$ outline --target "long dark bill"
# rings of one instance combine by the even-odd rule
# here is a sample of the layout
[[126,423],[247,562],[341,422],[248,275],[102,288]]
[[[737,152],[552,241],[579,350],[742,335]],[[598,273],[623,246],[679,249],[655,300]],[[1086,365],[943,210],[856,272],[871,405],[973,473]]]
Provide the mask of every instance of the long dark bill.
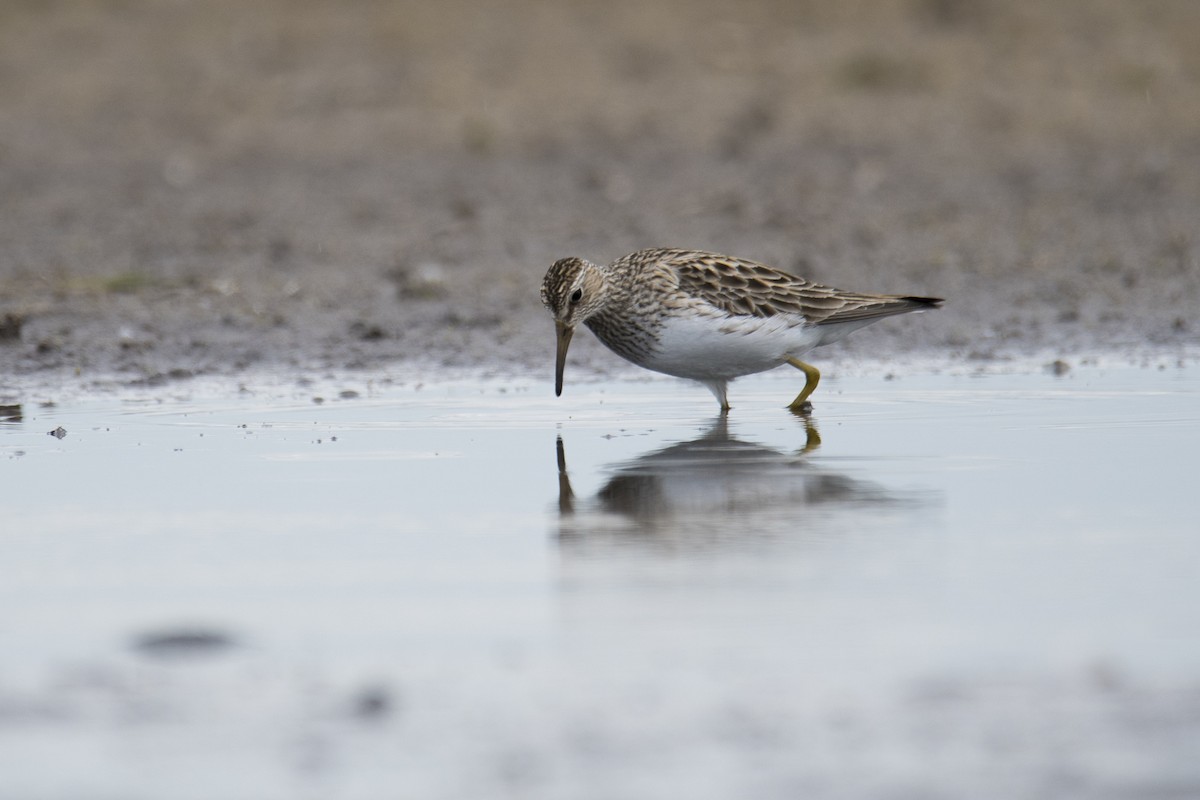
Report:
[[574,327],[569,326],[562,322],[556,320],[556,340],[557,344],[556,351],[555,388],[556,396],[561,396],[567,351],[574,332]]

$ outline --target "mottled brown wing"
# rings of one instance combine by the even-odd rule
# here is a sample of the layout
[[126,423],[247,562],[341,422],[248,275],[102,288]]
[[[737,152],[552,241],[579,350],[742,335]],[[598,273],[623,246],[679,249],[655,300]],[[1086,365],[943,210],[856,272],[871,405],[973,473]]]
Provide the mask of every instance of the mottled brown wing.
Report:
[[695,251],[663,251],[662,266],[672,269],[678,278],[681,289],[731,314],[766,318],[782,314],[800,315],[810,323],[819,325],[871,320],[897,314],[940,305],[941,299],[864,294],[837,290],[764,265],[742,259]]

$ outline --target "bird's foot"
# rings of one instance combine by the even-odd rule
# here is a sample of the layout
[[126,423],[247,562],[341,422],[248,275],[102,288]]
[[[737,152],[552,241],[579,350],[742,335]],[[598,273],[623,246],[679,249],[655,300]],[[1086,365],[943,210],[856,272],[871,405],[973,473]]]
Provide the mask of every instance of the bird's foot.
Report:
[[805,400],[798,402],[794,402],[787,407],[794,415],[804,418],[811,416],[814,407],[810,401]]

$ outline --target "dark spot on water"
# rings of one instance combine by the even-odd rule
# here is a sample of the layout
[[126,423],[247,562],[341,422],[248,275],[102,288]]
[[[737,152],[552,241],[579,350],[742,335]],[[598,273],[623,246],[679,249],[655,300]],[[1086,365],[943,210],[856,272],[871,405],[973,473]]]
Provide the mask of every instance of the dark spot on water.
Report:
[[370,686],[364,688],[353,698],[352,713],[357,717],[363,719],[380,719],[390,714],[394,709],[394,702],[390,692],[383,686]]
[[1067,362],[1061,359],[1058,359],[1046,366],[1046,369],[1056,376],[1061,376],[1067,374],[1071,368]]
[[64,438],[67,434],[67,431],[62,427],[60,426],[48,432],[48,435],[53,436],[60,440]]
[[226,651],[238,644],[232,636],[216,630],[180,628],[144,633],[135,637],[132,643],[132,649],[142,654],[150,656],[179,658],[200,657],[218,654]]

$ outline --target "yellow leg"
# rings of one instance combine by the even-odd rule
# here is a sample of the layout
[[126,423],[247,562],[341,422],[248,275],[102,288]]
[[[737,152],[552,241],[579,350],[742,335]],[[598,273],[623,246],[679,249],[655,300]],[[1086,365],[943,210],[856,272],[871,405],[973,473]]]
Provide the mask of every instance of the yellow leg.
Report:
[[788,407],[790,411],[802,413],[812,409],[808,399],[818,385],[820,378],[819,370],[811,365],[794,358],[789,357],[786,362],[802,371],[806,377],[805,387]]

